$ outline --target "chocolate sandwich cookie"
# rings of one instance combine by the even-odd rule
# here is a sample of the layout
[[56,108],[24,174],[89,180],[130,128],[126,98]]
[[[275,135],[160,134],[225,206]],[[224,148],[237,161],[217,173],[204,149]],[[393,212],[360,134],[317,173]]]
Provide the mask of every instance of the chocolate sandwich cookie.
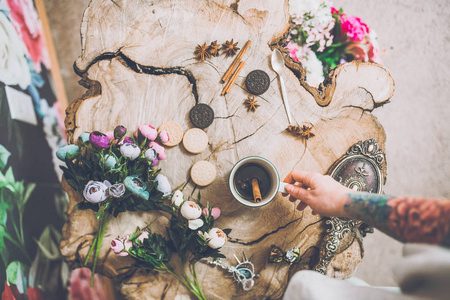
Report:
[[249,73],[246,78],[245,82],[246,88],[248,92],[254,95],[258,95],[262,94],[267,91],[270,85],[270,79],[267,73],[261,70],[254,70]]
[[196,127],[201,128],[206,128],[211,125],[214,119],[214,111],[209,105],[201,103],[196,105],[190,110],[190,115],[189,113],[191,123]]

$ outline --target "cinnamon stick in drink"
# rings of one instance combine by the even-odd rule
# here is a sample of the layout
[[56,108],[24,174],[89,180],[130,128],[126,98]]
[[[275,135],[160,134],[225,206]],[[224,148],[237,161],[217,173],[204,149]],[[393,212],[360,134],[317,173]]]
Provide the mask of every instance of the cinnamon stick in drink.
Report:
[[257,178],[253,178],[252,181],[252,189],[254,202],[257,203],[261,202],[262,198],[260,189],[259,184],[259,182]]

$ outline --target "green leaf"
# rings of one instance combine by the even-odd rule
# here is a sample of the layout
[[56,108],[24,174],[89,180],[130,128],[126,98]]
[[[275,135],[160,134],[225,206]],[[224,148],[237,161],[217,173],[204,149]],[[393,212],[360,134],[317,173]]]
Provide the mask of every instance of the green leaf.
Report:
[[13,184],[16,182],[14,176],[13,172],[12,167],[9,167],[5,174],[5,178],[8,183]]
[[0,144],[0,170],[3,170],[6,165],[10,155],[12,154],[4,147],[4,146]]
[[44,229],[39,239],[40,240],[36,240],[37,243],[44,256],[50,260],[55,260],[61,257],[59,249],[59,242],[61,239],[61,235],[53,226],[49,225]]
[[17,289],[18,289],[19,293],[23,294],[26,292],[27,288],[27,280],[25,276],[26,269],[25,265],[18,261],[13,261],[8,265],[6,270],[7,280],[9,284],[13,284],[16,285]]
[[25,208],[25,206],[31,195],[36,186],[36,184],[34,183],[30,183],[25,186],[24,187],[23,182],[20,186],[19,190],[20,192],[20,197],[17,204],[19,209],[20,214],[23,214],[23,212]]
[[6,266],[9,260],[9,252],[5,245],[4,238],[6,235],[5,227],[4,226],[0,226],[0,256],[1,256],[5,266]]

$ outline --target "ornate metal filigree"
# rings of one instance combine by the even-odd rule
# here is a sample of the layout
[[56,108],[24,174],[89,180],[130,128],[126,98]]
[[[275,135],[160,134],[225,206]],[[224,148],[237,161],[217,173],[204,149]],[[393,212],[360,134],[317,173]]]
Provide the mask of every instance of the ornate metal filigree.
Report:
[[[371,139],[363,142],[361,141],[352,146],[343,157],[334,164],[330,169],[328,174],[345,186],[358,191],[364,191],[376,193],[382,193],[382,189],[383,177],[381,171],[385,159],[383,152],[379,147],[375,139]],[[361,235],[364,236],[367,232],[371,232],[371,228],[368,229],[361,221],[335,217],[332,217],[325,223],[330,225],[320,247],[320,259],[314,269],[320,273],[325,274],[328,266],[337,253],[345,234],[354,231],[355,227],[361,227]]]

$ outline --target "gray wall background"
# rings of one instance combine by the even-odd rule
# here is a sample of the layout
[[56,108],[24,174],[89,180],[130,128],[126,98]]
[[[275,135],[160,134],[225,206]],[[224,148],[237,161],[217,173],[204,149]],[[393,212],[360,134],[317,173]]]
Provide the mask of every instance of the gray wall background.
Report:
[[[385,129],[387,137],[386,151],[388,167],[387,183],[384,188],[385,193],[394,195],[439,197],[450,198],[450,163],[448,155],[450,139],[450,107],[449,102],[450,86],[449,82],[450,72],[449,64],[450,42],[450,0],[364,0],[336,0],[332,2],[336,8],[342,7],[347,14],[360,17],[369,27],[377,32],[379,44],[383,48],[382,59],[395,81],[396,89],[390,103],[374,112]],[[79,30],[84,9],[89,4],[88,0],[67,1],[55,0],[44,0],[61,68],[64,82],[69,102],[81,96],[85,89],[78,85],[78,79],[71,66],[81,51]],[[391,269],[401,254],[402,244],[377,231],[365,239],[365,258],[358,268],[356,275],[374,285],[395,285],[392,275]]]

